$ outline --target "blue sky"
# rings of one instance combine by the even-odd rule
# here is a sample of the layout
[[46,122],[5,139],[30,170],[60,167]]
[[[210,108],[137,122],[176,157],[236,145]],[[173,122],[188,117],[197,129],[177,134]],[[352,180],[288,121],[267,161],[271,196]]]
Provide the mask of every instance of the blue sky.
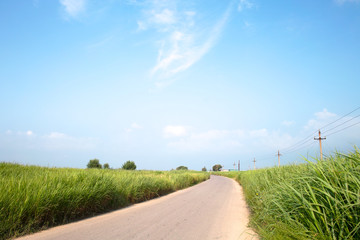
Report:
[[[0,116],[0,161],[47,166],[84,168],[90,159],[96,158],[116,169],[128,160],[134,160],[139,169],[154,169],[167,170],[182,165],[197,170],[219,163],[230,169],[239,159],[243,170],[251,168],[253,158],[257,158],[257,167],[274,166],[277,162],[276,152],[280,149],[282,163],[302,162],[302,156],[319,156],[318,142],[312,140],[318,129],[359,107],[360,71],[360,0],[282,1],[273,2],[258,0],[195,1],[179,0],[64,0],[54,1],[36,0],[30,1],[6,0],[0,2]],[[323,143],[325,155],[335,151],[349,151],[360,142],[360,124],[343,129],[360,121],[359,109],[321,130],[329,135]]]

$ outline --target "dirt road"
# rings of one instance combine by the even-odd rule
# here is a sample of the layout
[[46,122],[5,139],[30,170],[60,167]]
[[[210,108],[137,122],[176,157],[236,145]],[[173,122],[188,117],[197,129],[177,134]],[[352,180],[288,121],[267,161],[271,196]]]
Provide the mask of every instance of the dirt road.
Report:
[[45,231],[21,238],[31,240],[41,240],[98,239],[107,240],[121,239],[128,240],[132,239],[143,240],[158,240],[162,239],[166,240],[179,239],[189,240],[224,239],[257,239],[252,231],[247,226],[249,213],[246,207],[242,194],[241,187],[233,180],[223,177],[215,176],[211,176],[210,180],[199,184],[193,187],[170,194],[166,196],[96,217],[54,228]]

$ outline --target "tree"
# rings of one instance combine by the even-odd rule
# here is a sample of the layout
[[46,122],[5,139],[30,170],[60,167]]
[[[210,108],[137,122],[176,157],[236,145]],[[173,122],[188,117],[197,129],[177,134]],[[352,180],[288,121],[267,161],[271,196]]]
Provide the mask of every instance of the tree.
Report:
[[201,170],[206,172],[207,170],[205,166],[202,168],[203,169]]
[[175,169],[177,170],[187,170],[189,169],[185,166],[180,166]]
[[219,164],[217,164],[212,167],[213,171],[220,171],[222,168],[223,167]]
[[134,170],[136,169],[136,165],[135,165],[134,161],[127,160],[129,161],[125,162],[122,166],[122,169],[127,170]]
[[110,169],[110,167],[108,163],[105,163],[103,166],[104,169]]
[[102,168],[102,166],[99,161],[98,159],[93,159],[88,161],[90,162],[87,164],[87,168]]

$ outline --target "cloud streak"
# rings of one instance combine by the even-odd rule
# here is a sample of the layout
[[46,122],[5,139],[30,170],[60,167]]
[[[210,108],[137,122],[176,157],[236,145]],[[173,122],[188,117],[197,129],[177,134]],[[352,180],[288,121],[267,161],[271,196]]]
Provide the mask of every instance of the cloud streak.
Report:
[[16,133],[13,131],[9,130],[6,131],[4,136],[0,136],[0,142],[3,142],[3,147],[7,147],[11,148],[15,147],[18,151],[25,149],[46,150],[50,151],[55,150],[86,150],[93,149],[96,145],[96,140],[92,138],[76,137],[68,135],[63,133],[57,132],[50,132],[52,133],[42,135],[36,134],[33,131],[29,130],[25,132],[19,131]]
[[348,3],[360,3],[360,0],[334,0],[334,2],[340,5],[342,5]]
[[141,31],[155,29],[161,38],[157,41],[158,51],[158,55],[155,65],[150,72],[151,77],[156,80],[156,85],[160,87],[164,86],[174,81],[173,78],[178,74],[187,70],[202,58],[207,53],[212,49],[221,35],[222,31],[228,20],[234,5],[233,0],[229,3],[225,11],[221,14],[219,18],[212,26],[207,24],[208,21],[200,21],[204,13],[199,14],[193,9],[181,9],[177,6],[183,2],[177,1],[169,3],[162,1],[152,1],[148,9],[143,11],[143,18],[138,21],[138,30]]
[[64,7],[65,12],[71,17],[75,17],[79,14],[85,10],[86,0],[60,0],[60,4]]
[[270,131],[264,128],[260,129],[250,130],[236,129],[232,130],[222,129],[213,129],[201,132],[191,131],[193,128],[180,126],[176,126],[176,128],[168,129],[163,137],[169,140],[167,144],[168,147],[182,151],[203,152],[219,152],[224,151],[229,152],[254,153],[254,149],[271,150],[287,146],[289,143],[294,141],[293,137],[286,133],[282,133],[275,131]]

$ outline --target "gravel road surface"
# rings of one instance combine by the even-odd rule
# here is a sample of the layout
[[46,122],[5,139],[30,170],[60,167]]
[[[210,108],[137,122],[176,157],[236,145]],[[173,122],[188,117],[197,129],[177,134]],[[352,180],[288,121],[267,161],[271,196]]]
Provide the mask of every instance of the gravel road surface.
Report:
[[140,240],[170,240],[174,239],[193,240],[220,239],[258,239],[252,230],[247,227],[249,214],[247,207],[242,194],[241,186],[233,180],[228,178],[217,176],[211,176],[210,180],[204,182],[189,188],[152,200],[99,216],[57,227],[20,238],[23,240],[68,240],[73,239],[100,240],[111,240],[120,239],[129,240],[133,239]]

